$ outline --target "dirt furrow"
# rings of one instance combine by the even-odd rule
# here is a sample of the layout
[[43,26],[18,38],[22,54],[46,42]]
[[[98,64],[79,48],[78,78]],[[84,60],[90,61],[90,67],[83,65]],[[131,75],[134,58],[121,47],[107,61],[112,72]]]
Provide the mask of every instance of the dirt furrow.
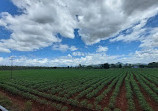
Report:
[[126,96],[126,92],[125,81],[124,81],[121,87],[119,95],[117,98],[116,103],[116,107],[122,110],[122,111],[126,111],[128,108],[128,106]]

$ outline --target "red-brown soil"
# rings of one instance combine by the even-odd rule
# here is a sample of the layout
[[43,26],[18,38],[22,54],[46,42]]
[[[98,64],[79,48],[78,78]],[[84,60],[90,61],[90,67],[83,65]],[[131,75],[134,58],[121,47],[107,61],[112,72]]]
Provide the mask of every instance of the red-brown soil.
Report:
[[108,87],[114,79],[112,79],[108,84],[97,93],[97,95],[90,99],[89,98],[90,103],[94,104],[95,100],[95,98],[103,93]]
[[150,80],[146,77],[144,77],[145,79],[154,84],[158,87],[158,85],[154,83],[154,82]]
[[158,104],[152,100],[148,94],[147,94],[143,88],[139,86],[141,90],[141,91],[143,94],[146,100],[152,108],[153,109],[155,110],[153,111],[158,111]]
[[[122,111],[126,111],[128,109],[128,105],[126,97],[126,92],[125,81],[124,81],[120,89],[120,92],[116,100],[116,107],[122,110]],[[20,108],[20,111],[24,110],[25,104],[28,100],[25,99],[19,96],[16,96],[12,95],[9,93],[1,89],[0,90],[0,94],[4,94],[3,95],[8,97],[12,102]],[[149,96],[140,85],[135,76],[134,77],[134,78],[139,86],[140,89],[146,100],[153,109],[154,111],[158,111],[158,106],[155,101],[150,98],[150,94]],[[32,106],[33,110],[31,111],[57,111],[56,109],[48,105],[40,105],[40,104],[33,101],[33,108]],[[103,100],[99,103],[102,107],[102,108],[107,107],[108,107],[109,102],[110,98],[111,97],[113,92],[116,85],[116,83],[111,90]],[[60,103],[68,107],[69,109],[69,111],[72,109],[75,111],[91,111],[93,110],[89,110],[85,108],[77,107],[72,106],[67,104],[68,103]],[[134,93],[133,97],[136,109],[139,111],[143,111],[139,104],[139,103],[135,94]],[[103,89],[98,92],[97,96],[101,94],[102,92],[103,94],[103,91],[107,89],[107,88],[110,83],[108,85],[103,88]],[[91,98],[93,99],[88,99],[90,103],[94,105],[95,97]],[[73,98],[79,94],[81,92],[79,92],[77,93],[71,97],[69,98]],[[86,99],[85,95],[81,100]],[[59,103],[61,102],[53,101],[51,102]],[[39,98],[44,99],[46,98],[41,97]],[[50,101],[51,100],[47,99],[46,100]]]
[[[9,98],[13,103],[13,105],[14,103],[17,107],[18,105],[19,111],[23,111],[25,107],[25,104],[28,100],[21,98],[23,97],[17,96],[11,95],[11,94],[1,89],[0,90],[0,94],[1,94]],[[56,109],[48,105],[42,105],[38,103],[33,101],[32,110],[33,111],[58,111]],[[85,108],[77,107],[76,107],[69,105],[65,103],[62,104],[66,106],[70,109],[69,110],[73,109],[75,111],[92,111]],[[57,103],[59,103],[58,101]]]
[[20,110],[24,109],[25,103],[27,101],[19,97],[16,97],[10,94],[5,92],[6,91],[0,90],[0,94],[6,97],[8,97],[9,100],[13,102],[11,103],[14,103]]
[[[20,110],[21,111],[25,108],[25,104],[28,100],[25,99],[19,96],[16,96],[12,95],[5,91],[0,89],[0,93],[5,96],[9,98],[13,103],[14,105],[15,103],[16,107],[17,105]],[[33,104],[32,111],[55,111],[52,107],[44,105],[41,106],[39,103],[33,102]]]
[[126,92],[125,81],[124,81],[121,87],[119,95],[117,98],[116,103],[116,107],[122,110],[122,111],[126,111],[128,108],[128,106],[126,96]]
[[138,98],[137,100],[136,96],[135,94],[133,98],[135,105],[135,107],[136,111],[143,111],[140,105],[139,106]]
[[97,96],[94,97],[90,99],[89,100],[91,104],[94,104],[95,100],[96,97],[103,93],[103,91],[107,89],[109,84],[107,85],[103,88],[103,89],[98,92]]
[[135,80],[136,80],[139,87],[141,91],[145,98],[145,99],[150,106],[151,106],[154,111],[158,111],[158,105],[155,101],[154,103],[154,100],[152,100],[149,94],[143,89],[138,81],[134,75]]
[[[134,100],[135,107],[137,111],[143,111],[138,101],[137,97],[136,97],[135,93],[133,93],[134,95],[133,95],[133,100]],[[139,82],[135,79],[135,76],[134,77],[135,80],[136,80],[137,83]],[[131,85],[131,87],[133,86]],[[134,89],[132,88],[132,89]],[[134,91],[134,90],[133,90]]]
[[116,84],[112,87],[111,91],[106,95],[108,96],[104,96],[106,97],[100,102],[102,103],[100,103],[103,108],[108,106],[110,98],[111,97],[116,85]]

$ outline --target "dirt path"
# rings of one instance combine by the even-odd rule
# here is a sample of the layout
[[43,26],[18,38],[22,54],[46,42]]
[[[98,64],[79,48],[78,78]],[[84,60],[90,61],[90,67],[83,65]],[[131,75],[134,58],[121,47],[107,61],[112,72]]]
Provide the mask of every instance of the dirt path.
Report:
[[128,108],[128,106],[126,96],[126,92],[125,81],[124,81],[121,87],[119,95],[117,98],[116,103],[116,107],[122,110],[122,111],[126,111]]

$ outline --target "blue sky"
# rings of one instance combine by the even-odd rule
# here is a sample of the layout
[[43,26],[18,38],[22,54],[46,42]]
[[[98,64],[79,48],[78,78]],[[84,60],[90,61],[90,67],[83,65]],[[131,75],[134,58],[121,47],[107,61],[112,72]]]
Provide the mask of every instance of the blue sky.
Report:
[[[9,58],[14,55],[15,61],[15,65],[30,65],[53,66],[65,66],[70,65],[75,66],[79,64],[83,64],[88,65],[90,64],[113,63],[121,62],[126,63],[147,63],[155,61],[158,61],[158,32],[158,3],[156,0],[152,0],[147,4],[143,4],[144,0],[140,0],[142,6],[137,6],[137,1],[135,0],[133,1],[136,6],[128,6],[132,4],[130,0],[125,1],[121,0],[116,2],[115,0],[107,0],[106,2],[103,0],[100,3],[87,1],[88,6],[85,5],[85,1],[71,1],[65,0],[53,1],[49,0],[43,1],[37,0],[33,1],[29,0],[21,0],[21,2],[17,0],[1,0],[0,3],[0,65],[9,65]],[[80,6],[76,5],[79,4]]]

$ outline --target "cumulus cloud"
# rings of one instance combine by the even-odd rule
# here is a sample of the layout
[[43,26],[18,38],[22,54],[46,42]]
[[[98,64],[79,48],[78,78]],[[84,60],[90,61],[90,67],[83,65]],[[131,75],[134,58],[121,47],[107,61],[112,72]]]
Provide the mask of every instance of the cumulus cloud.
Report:
[[[133,53],[126,55],[108,55],[105,53],[88,53],[84,54],[83,52],[74,52],[71,54],[66,55],[68,56],[63,56],[52,59],[44,58],[31,58],[23,56],[17,57],[14,58],[14,65],[32,66],[78,66],[78,64],[87,65],[98,64],[107,63],[105,62],[112,63],[117,63],[118,61],[124,63],[147,63],[155,61],[157,61],[158,55],[158,49],[141,49],[143,50],[136,51]],[[3,65],[10,65],[10,58],[8,57],[0,57],[0,64]],[[77,56],[81,56],[82,57],[77,57]]]
[[123,55],[120,60],[122,61],[120,62],[127,63],[146,63],[153,62],[157,61],[158,55],[158,49],[142,49],[144,50],[135,51],[135,53],[130,54],[123,57]]
[[11,1],[23,12],[19,15],[12,15],[6,12],[1,13],[0,26],[4,27],[11,32],[10,39],[0,40],[1,47],[3,45],[7,50],[11,49],[21,51],[30,51],[35,50],[52,45],[52,44],[58,42],[62,42],[55,34],[59,33],[65,37],[74,38],[74,29],[78,27],[82,40],[88,45],[96,43],[100,41],[100,40],[104,40],[117,34],[122,30],[128,28],[135,23],[149,18],[157,13],[158,7],[158,1],[156,0],[114,0],[55,0],[20,0],[22,1],[16,0]]
[[60,41],[62,40],[55,36],[56,34],[60,32],[63,36],[71,38],[75,37],[74,36],[74,29],[76,25],[75,24],[75,16],[74,19],[64,5],[63,7],[62,4],[55,1],[50,2],[52,1],[49,0],[41,2],[38,0],[37,1],[33,0],[23,0],[21,1],[17,0],[13,0],[14,4],[19,8],[22,9],[22,14],[20,15],[13,16],[10,14],[6,12],[1,13],[0,25],[4,27],[13,33],[10,35],[10,39],[3,40],[2,39],[0,44],[3,44],[6,48],[21,51],[30,51],[38,49],[42,47],[46,47],[52,45],[52,43],[57,42],[62,42]]
[[46,47],[50,45],[54,42],[60,42],[61,40],[53,35],[52,31],[49,30],[48,26],[43,24],[39,24],[28,19],[26,15],[16,16],[14,17],[8,13],[2,13],[2,17],[1,21],[2,21],[7,24],[3,25],[6,29],[10,30],[12,33],[10,37],[10,39],[2,39],[0,43],[0,44],[9,49],[12,49],[20,51],[30,51],[41,48],[42,47]]
[[[110,62],[114,62],[115,63],[117,59],[117,56],[110,56],[105,54],[97,53],[88,53],[90,54],[86,54],[86,55],[79,58],[78,57],[74,57],[70,55],[66,56],[62,56],[54,59],[40,58],[36,58],[34,59],[23,56],[24,57],[18,57],[14,59],[14,65],[18,65],[22,66],[20,65],[29,66],[78,66],[80,64],[86,65],[95,64],[101,64],[107,62],[112,63]],[[7,58],[0,57],[0,64],[3,65],[10,65],[10,61],[9,58],[5,57]]]
[[10,53],[10,50],[1,45],[0,46],[0,52],[3,52]]
[[126,10],[125,13],[130,14],[134,13],[138,11],[142,11],[147,9],[151,7],[157,7],[158,3],[158,1],[156,0],[149,0],[151,1],[147,0],[138,0],[140,1],[136,0],[123,0],[123,9]]
[[[126,28],[131,26],[135,23],[143,20],[149,18],[157,13],[157,7],[158,1],[154,0],[154,2],[150,2],[150,5],[147,5],[146,2],[144,7],[144,0],[138,1],[134,0],[134,1],[131,6],[131,1],[127,0],[128,1],[124,0],[100,0],[100,2],[94,0],[93,3],[89,3],[89,1],[87,1],[87,3],[82,4],[83,2],[78,4],[81,4],[86,7],[82,8],[84,9],[80,9],[81,12],[79,20],[79,26],[81,30],[79,31],[82,37],[82,41],[83,39],[87,44],[91,44],[99,42],[100,40],[104,40],[115,35],[123,29],[127,29]],[[136,5],[136,7],[135,7],[132,5]],[[88,6],[85,4],[89,4]],[[139,5],[136,4],[139,3]],[[138,7],[143,7],[141,8]]]
[[130,29],[128,29],[133,31],[129,34],[121,34],[118,36],[114,38],[110,39],[111,42],[120,41],[126,42],[139,41],[140,43],[139,47],[143,49],[151,49],[151,50],[158,47],[158,28],[156,27],[144,27],[146,24],[147,20],[145,20],[141,22]]
[[86,54],[82,52],[73,52],[72,55],[75,56],[85,56]]
[[141,27],[144,27],[146,25],[147,21],[147,19],[142,20],[139,24],[138,24],[126,30],[125,34],[118,34],[120,35],[109,40],[112,42],[119,41],[121,41],[128,42],[141,40],[143,36],[142,35],[146,34],[146,29]]
[[74,51],[78,49],[74,46],[69,46],[65,44],[55,44],[57,45],[53,45],[52,49],[54,50],[67,51],[67,50]]
[[72,46],[68,48],[70,49],[68,50],[75,51],[79,49],[74,46]]
[[98,50],[97,48],[96,52],[106,52],[108,49],[108,47],[98,46]]
[[145,37],[147,38],[144,38],[141,42],[140,47],[145,48],[154,48],[158,47],[158,28],[153,28],[148,36]]

